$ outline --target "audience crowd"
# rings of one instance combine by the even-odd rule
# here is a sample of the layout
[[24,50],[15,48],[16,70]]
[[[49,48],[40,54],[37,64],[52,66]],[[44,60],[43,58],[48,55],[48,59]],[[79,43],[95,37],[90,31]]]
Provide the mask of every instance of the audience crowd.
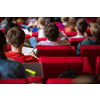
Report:
[[[59,18],[55,17],[30,17],[25,20],[26,19],[20,18],[16,19],[16,20],[12,17],[6,17],[1,21],[0,26],[0,69],[1,79],[9,79],[22,78],[26,78],[26,73],[24,68],[23,67],[22,63],[15,61],[14,58],[18,57],[22,57],[25,59],[25,63],[35,62],[39,62],[39,59],[34,51],[34,50],[37,45],[54,46],[63,46],[61,45],[67,46],[65,45],[69,46],[71,53],[72,47],[72,46],[70,42],[69,41],[70,38],[74,38],[78,39],[82,38],[86,38],[86,39],[78,43],[76,50],[77,56],[80,56],[80,51],[81,45],[100,45],[100,17],[97,18],[96,22],[92,22],[92,20],[89,24],[86,19],[87,18],[81,17],[63,17]],[[58,78],[76,78],[76,80],[72,83],[77,84],[98,84],[99,82],[96,75],[87,75],[89,74],[78,75],[77,72],[76,72],[72,70],[67,70],[67,71],[61,74]],[[32,52],[31,53],[30,51],[28,55],[24,55],[22,52],[22,48],[24,47],[33,48]],[[76,32],[76,35],[74,36],[69,37],[66,33],[70,33],[72,32]],[[92,37],[88,36],[87,29],[89,29]],[[11,45],[11,50],[7,51],[7,46],[10,45]],[[38,39],[42,39],[40,38],[44,38],[47,40],[43,41],[44,40],[39,41]],[[36,38],[33,34],[38,33],[38,35]],[[27,38],[27,35],[31,36],[29,37],[31,38]]]

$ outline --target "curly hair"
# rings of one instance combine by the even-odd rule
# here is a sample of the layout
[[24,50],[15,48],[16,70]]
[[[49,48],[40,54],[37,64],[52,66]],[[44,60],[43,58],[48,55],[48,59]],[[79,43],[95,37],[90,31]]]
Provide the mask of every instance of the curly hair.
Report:
[[44,33],[46,37],[47,39],[48,37],[48,40],[56,42],[55,41],[58,39],[59,35],[59,30],[58,26],[54,23],[50,23],[46,25],[44,29]]
[[12,27],[14,28],[10,28],[7,33],[7,39],[9,40],[10,44],[16,48],[17,48],[23,43],[24,43],[25,38],[25,34],[23,30],[18,27]]

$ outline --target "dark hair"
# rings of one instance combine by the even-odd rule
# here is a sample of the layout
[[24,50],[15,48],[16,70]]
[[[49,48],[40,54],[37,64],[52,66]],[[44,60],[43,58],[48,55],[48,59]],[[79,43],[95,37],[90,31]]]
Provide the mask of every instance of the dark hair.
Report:
[[58,39],[59,35],[59,29],[55,23],[50,23],[46,25],[44,29],[44,33],[45,35],[48,39],[48,40],[52,41],[56,41]]
[[58,76],[58,78],[74,78],[78,76],[78,73],[73,69],[69,69],[65,71],[65,72]]
[[90,27],[90,31],[93,37],[94,37],[96,41],[100,42],[100,26],[96,23],[91,23]]
[[3,49],[3,47],[6,43],[6,38],[3,32],[0,30],[0,58],[5,59],[6,59]]
[[5,27],[4,30],[6,36],[8,31],[8,30],[13,27],[15,26],[18,27],[18,25],[12,22],[8,22]]
[[15,47],[16,48],[17,48],[23,43],[24,43],[25,38],[25,34],[23,30],[18,27],[14,27],[10,29],[9,29],[7,34],[7,38],[11,45]]
[[48,23],[54,22],[54,17],[46,17],[45,20],[45,24],[50,24]]
[[84,34],[85,30],[86,30],[88,25],[85,19],[81,18],[77,20],[76,25],[77,28],[81,34]]
[[11,22],[13,18],[14,17],[6,17],[4,18],[8,21],[6,22]]

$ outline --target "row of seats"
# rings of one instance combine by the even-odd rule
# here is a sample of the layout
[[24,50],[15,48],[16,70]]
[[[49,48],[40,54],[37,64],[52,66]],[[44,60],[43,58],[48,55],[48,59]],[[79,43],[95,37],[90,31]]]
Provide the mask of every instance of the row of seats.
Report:
[[31,83],[35,84],[39,83],[43,83],[43,81],[42,77],[27,77],[29,78],[21,79],[0,79],[0,84],[33,84]]
[[[63,28],[59,28],[59,30],[64,32],[64,34],[65,34],[69,37],[78,35],[77,34],[77,32],[65,32],[65,29]],[[32,32],[32,35],[31,36],[27,34],[25,36],[29,39],[31,37],[38,37],[38,32]],[[87,29],[86,32],[88,36],[92,36],[90,32],[90,29]]]
[[67,70],[70,69],[74,69],[79,75],[83,73],[87,73],[94,74],[92,70],[89,62],[87,57],[39,57],[39,62],[41,63],[42,61],[42,65],[44,76],[43,84],[44,83],[45,83],[48,78],[56,78],[61,74]]
[[[38,55],[37,56],[39,57],[44,56],[48,57],[47,56],[49,57],[54,56],[58,57],[59,56],[67,57],[66,56],[72,57],[70,56],[77,56],[75,46],[72,46],[72,52],[70,52],[70,50],[69,46],[45,46],[37,45],[36,48],[39,49]],[[91,65],[93,71],[95,72],[95,68],[96,66],[95,67],[96,63],[96,60],[97,56],[100,56],[100,46],[98,45],[81,45],[80,54],[81,57],[88,57],[90,65]],[[8,50],[11,50],[11,46],[9,44],[8,46]],[[23,59],[22,57],[21,62],[24,63],[24,58]],[[17,59],[15,58],[14,58],[15,60]]]

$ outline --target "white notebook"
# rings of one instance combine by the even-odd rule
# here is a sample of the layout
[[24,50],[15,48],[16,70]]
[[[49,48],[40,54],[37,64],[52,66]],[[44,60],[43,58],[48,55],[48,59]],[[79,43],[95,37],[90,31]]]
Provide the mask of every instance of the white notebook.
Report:
[[[31,51],[32,53],[33,48],[25,47],[22,48],[22,52],[24,55],[28,55]],[[34,51],[37,55],[37,49],[34,49]]]

